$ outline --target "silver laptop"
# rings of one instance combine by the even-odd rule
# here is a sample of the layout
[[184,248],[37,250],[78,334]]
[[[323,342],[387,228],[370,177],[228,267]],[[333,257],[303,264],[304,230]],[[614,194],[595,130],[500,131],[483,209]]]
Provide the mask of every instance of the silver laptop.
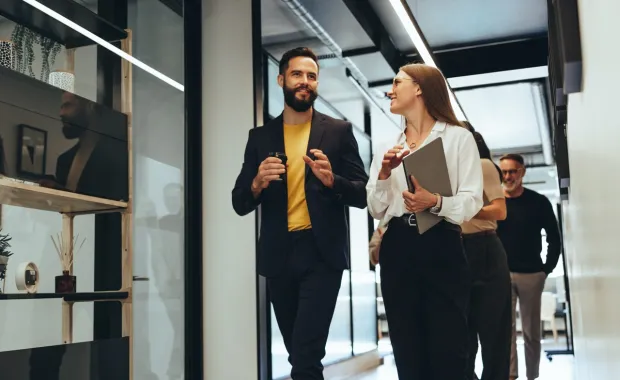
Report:
[[[441,138],[436,139],[412,153],[403,159],[403,165],[410,191],[414,192],[414,186],[410,179],[411,174],[415,177],[421,186],[432,193],[437,193],[443,196],[448,197],[453,195],[450,179],[445,156],[443,142]],[[428,210],[421,212],[415,213],[417,221],[417,228],[419,233],[422,234],[443,220],[443,217],[432,214]]]

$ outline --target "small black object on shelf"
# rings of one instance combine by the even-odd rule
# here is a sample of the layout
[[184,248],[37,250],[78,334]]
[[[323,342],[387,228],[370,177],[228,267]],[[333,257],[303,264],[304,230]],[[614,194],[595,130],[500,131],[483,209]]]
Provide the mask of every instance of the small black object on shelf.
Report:
[[[0,5],[0,14],[10,20],[26,27],[39,34],[63,45],[68,49],[82,47],[96,44],[92,40],[22,0],[1,0]],[[118,41],[127,38],[127,33],[122,29],[117,27],[82,5],[72,0],[39,0],[41,4],[81,26],[88,31],[109,42]]]
[[68,271],[63,271],[63,274],[55,277],[55,293],[76,293],[76,276],[70,275]]

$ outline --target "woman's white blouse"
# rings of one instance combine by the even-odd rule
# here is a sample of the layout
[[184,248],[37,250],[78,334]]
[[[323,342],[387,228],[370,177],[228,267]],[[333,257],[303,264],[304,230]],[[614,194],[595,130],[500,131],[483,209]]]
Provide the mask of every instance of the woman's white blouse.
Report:
[[[458,126],[454,126],[441,122],[436,122],[431,132],[420,148],[437,138],[442,138],[453,196],[443,198],[440,215],[450,222],[458,225],[473,218],[483,206],[483,178],[478,149],[472,134],[466,129]],[[410,212],[405,207],[402,193],[408,188],[402,164],[393,170],[390,177],[385,180],[378,180],[378,176],[381,166],[384,154],[395,145],[407,146],[405,134],[401,132],[393,139],[382,144],[374,156],[367,185],[367,200],[369,212],[374,218],[382,221],[385,226],[392,217],[398,217]]]

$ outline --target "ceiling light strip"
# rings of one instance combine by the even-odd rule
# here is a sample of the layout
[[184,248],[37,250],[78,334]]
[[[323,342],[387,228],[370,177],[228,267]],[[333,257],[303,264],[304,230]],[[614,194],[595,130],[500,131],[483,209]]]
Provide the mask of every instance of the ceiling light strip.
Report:
[[[421,32],[415,24],[413,20],[413,15],[410,14],[403,3],[404,0],[389,0],[393,8],[413,43],[418,53],[426,65],[437,68],[437,66],[432,55],[423,38]],[[453,93],[448,82],[446,80],[451,104],[456,116],[460,120],[467,120],[467,119],[461,107]]]
[[184,93],[184,86],[132,56],[123,51],[77,24],[37,1],[38,0],[22,0],[26,3],[30,5],[67,26],[78,32],[117,55],[166,83]]

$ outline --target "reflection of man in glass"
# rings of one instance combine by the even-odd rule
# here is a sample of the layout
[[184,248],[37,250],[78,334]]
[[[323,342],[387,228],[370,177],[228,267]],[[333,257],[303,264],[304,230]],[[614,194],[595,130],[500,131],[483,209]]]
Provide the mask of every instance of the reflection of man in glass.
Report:
[[164,187],[163,192],[167,214],[159,219],[156,233],[161,241],[153,250],[153,266],[155,277],[155,283],[171,323],[173,331],[172,351],[168,366],[167,373],[170,380],[182,379],[184,370],[183,347],[184,332],[183,327],[183,282],[182,275],[184,246],[182,234],[184,226],[183,205],[183,186],[177,183],[169,183]]
[[77,139],[77,143],[67,151],[58,157],[55,176],[56,182],[66,190],[96,196],[113,199],[127,199],[127,153],[117,151],[128,145],[110,137],[94,132],[94,126],[103,121],[93,104],[69,92],[63,92],[60,116],[63,123],[62,132],[65,138],[72,140]]

